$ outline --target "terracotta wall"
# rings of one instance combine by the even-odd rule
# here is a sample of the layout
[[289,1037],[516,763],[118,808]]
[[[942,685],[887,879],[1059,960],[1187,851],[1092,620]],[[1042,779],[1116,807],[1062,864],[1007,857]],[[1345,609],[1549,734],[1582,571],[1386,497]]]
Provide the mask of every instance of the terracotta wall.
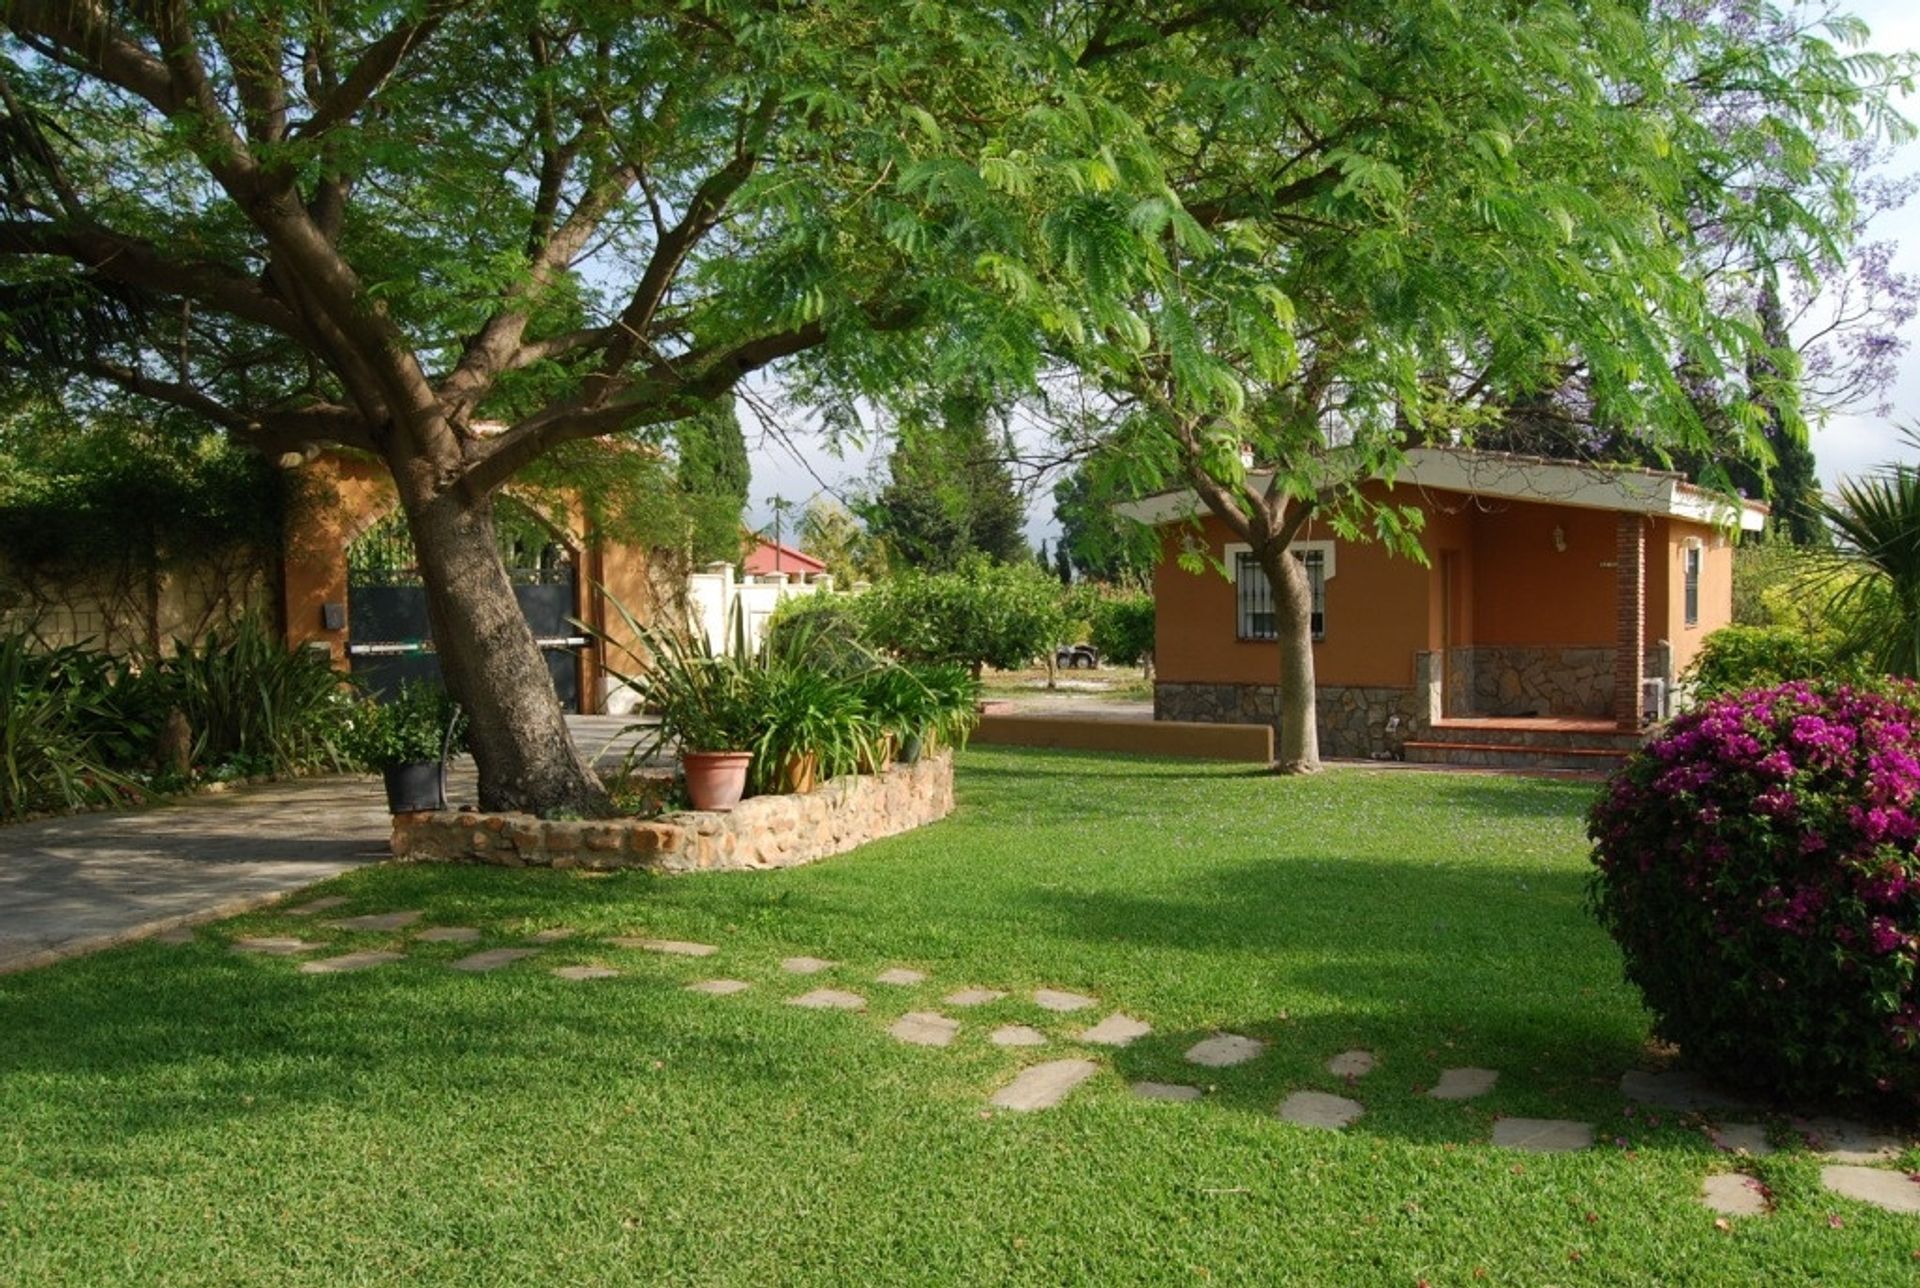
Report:
[[[1328,685],[1410,686],[1413,681],[1413,655],[1428,646],[1428,593],[1433,572],[1410,559],[1395,557],[1378,544],[1342,544],[1337,551],[1335,574],[1326,584],[1325,640],[1314,645],[1317,680]],[[1162,532],[1166,544],[1154,577],[1157,612],[1155,670],[1161,681],[1220,681],[1255,684],[1274,684],[1279,669],[1276,643],[1237,640],[1237,601],[1233,583],[1210,568],[1196,575],[1181,568],[1176,560],[1186,539],[1193,536],[1218,561],[1232,538],[1225,526],[1209,516],[1198,535],[1190,528],[1172,524]],[[1303,540],[1327,539],[1332,535],[1322,525],[1300,534]]]
[[[1430,566],[1393,556],[1375,543],[1341,543],[1326,594],[1326,639],[1314,645],[1317,680],[1328,685],[1406,686],[1413,683],[1414,654],[1443,645],[1448,555],[1452,554],[1452,645],[1474,645],[1612,648],[1616,641],[1615,512],[1531,502],[1483,501],[1453,492],[1402,489],[1390,499],[1420,505],[1426,517],[1422,540]],[[1232,538],[1221,522],[1208,516],[1197,532],[1190,525],[1170,524],[1162,530],[1162,557],[1155,574],[1157,674],[1169,683],[1273,684],[1278,666],[1274,642],[1236,640],[1237,599],[1231,581],[1210,568],[1199,574],[1184,571],[1176,560],[1189,541],[1217,561]],[[1647,645],[1671,641],[1676,671],[1692,658],[1701,637],[1730,618],[1732,552],[1730,542],[1711,527],[1678,520],[1647,519]],[[1684,627],[1679,545],[1692,536],[1705,546],[1699,626]],[[1329,537],[1323,525],[1303,539]]]
[[[289,645],[325,644],[336,666],[346,670],[349,629],[327,630],[322,608],[328,603],[346,604],[348,599],[347,549],[353,540],[390,512],[397,502],[385,465],[368,457],[328,453],[302,470],[297,500],[288,518],[282,583]],[[606,596],[617,598],[641,622],[653,620],[670,588],[657,584],[664,570],[641,548],[593,543],[585,535],[585,518],[576,505],[557,515],[546,502],[523,498],[557,529],[574,552],[578,571],[575,616],[616,640],[634,643]],[[583,711],[600,711],[604,682],[599,647],[582,651],[581,697]],[[608,661],[620,668],[619,648]]]

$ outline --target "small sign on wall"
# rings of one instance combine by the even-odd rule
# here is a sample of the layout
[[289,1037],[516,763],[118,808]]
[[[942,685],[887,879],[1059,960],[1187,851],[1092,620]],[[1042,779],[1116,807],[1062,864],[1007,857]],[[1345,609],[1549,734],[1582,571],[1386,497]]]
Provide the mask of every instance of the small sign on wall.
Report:
[[327,602],[322,604],[322,629],[329,631],[340,631],[346,629],[346,605],[341,602]]

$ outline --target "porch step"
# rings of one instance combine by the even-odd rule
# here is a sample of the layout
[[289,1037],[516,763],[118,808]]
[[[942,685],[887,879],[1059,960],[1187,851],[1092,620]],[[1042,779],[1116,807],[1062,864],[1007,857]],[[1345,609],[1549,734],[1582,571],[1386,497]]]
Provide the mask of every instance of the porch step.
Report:
[[1404,745],[1406,760],[1411,763],[1471,767],[1578,770],[1607,773],[1624,763],[1633,747],[1501,743],[1489,741],[1442,741],[1430,740],[1408,740]]
[[1642,733],[1621,731],[1608,720],[1455,718],[1435,722],[1427,732],[1427,741],[1452,745],[1557,749],[1570,747],[1626,753],[1636,749],[1645,741]]

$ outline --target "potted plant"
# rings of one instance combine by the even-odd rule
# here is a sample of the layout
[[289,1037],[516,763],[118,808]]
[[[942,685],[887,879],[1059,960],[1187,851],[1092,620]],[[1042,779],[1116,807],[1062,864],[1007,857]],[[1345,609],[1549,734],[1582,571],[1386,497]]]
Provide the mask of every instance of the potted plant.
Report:
[[853,771],[863,759],[873,759],[877,730],[854,681],[806,667],[773,662],[764,670],[760,728],[755,746],[755,786],[760,792],[810,792],[818,780]]
[[650,654],[645,671],[628,680],[644,708],[658,715],[657,725],[630,727],[646,735],[641,751],[649,756],[670,743],[678,748],[689,799],[693,809],[725,811],[737,804],[744,793],[759,725],[761,673],[733,654],[715,654],[704,639],[648,630],[641,637]]
[[386,700],[372,699],[360,704],[353,717],[348,742],[355,760],[366,768],[382,772],[390,812],[397,814],[446,809],[446,761],[456,751],[464,749],[463,721],[457,705],[443,687],[412,680]]
[[927,730],[940,713],[937,695],[924,683],[913,667],[898,663],[878,665],[858,679],[861,699],[877,731],[875,754],[858,767],[864,772],[878,772],[890,766],[896,755],[908,763],[917,758]]
[[980,683],[965,666],[957,664],[918,666],[914,673],[929,694],[929,712],[916,737],[903,747],[901,759],[909,764],[943,744],[962,748],[979,719]]

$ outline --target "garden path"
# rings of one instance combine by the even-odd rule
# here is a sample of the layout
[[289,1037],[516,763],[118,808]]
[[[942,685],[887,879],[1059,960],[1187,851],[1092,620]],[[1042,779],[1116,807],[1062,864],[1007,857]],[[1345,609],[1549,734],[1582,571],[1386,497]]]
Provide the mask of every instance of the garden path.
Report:
[[[150,808],[52,818],[0,828],[0,974],[260,907],[350,868],[386,858],[390,826],[379,781],[370,777],[327,777],[244,787],[169,801]],[[600,764],[617,763],[633,737],[620,737],[629,717],[569,717],[577,744]],[[475,790],[471,761],[461,760],[450,775],[449,794],[454,801],[472,800]]]

